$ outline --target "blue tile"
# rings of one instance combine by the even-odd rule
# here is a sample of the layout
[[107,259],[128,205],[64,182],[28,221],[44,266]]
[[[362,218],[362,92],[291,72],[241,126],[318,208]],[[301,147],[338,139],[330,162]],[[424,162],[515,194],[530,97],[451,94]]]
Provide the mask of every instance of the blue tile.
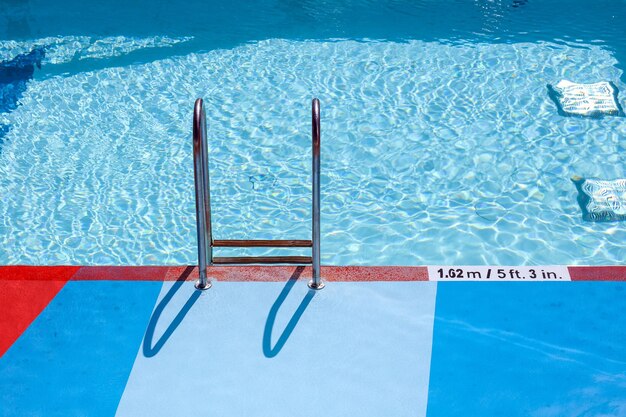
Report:
[[472,416],[626,416],[626,283],[581,283],[440,283],[438,289],[427,415],[431,417]]
[[110,416],[114,415],[131,370],[156,300],[162,286],[161,282],[86,281],[82,282],[69,282],[19,339],[0,360],[0,416]]

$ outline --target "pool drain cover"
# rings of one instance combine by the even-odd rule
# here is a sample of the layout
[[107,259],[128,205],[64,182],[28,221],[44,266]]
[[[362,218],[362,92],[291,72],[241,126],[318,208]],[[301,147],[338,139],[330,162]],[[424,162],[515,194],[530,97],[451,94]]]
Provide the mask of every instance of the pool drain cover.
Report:
[[626,220],[626,179],[609,180],[587,179],[575,176],[572,180],[576,186],[578,191],[578,202],[582,210],[583,220],[599,222],[604,221],[619,221]]
[[605,115],[623,116],[623,112],[617,98],[618,90],[616,86],[610,82],[600,82],[592,84],[578,84],[565,80],[561,80],[554,86],[548,84],[549,96],[556,104],[560,115],[568,116],[575,116],[598,117]]

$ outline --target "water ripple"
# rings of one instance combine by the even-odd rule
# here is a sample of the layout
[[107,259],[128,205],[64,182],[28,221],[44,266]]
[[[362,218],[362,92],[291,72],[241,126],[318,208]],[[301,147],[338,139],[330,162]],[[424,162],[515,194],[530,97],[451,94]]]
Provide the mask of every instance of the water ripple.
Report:
[[434,42],[333,41],[329,42],[268,40],[230,49],[32,81],[21,99],[21,107],[2,117],[11,125],[0,161],[0,264],[183,264],[195,262],[195,232],[191,146],[191,111],[194,98],[204,96],[207,107],[216,238],[308,238],[310,234],[310,99],[317,95],[322,101],[322,245],[324,264],[608,264],[622,262],[626,254],[626,233],[619,226],[583,223],[569,176],[623,178],[625,118],[587,119],[561,118],[546,94],[546,85],[565,78],[584,83],[610,78],[624,91],[614,56],[600,44],[581,48],[558,43],[478,44],[451,45]]

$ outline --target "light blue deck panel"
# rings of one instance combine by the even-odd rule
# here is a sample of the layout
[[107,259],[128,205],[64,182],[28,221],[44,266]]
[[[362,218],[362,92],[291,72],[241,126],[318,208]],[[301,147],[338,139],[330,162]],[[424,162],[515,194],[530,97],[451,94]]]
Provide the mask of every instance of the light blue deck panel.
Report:
[[426,408],[436,288],[436,283],[397,282],[393,283],[333,283],[318,293],[310,293],[304,281],[284,283],[215,283],[213,288],[198,297],[191,282],[165,284],[158,300],[170,300],[156,307],[150,326],[155,328],[153,337],[150,328],[139,352],[117,412],[117,416],[170,416],[174,415],[239,416],[424,416]]

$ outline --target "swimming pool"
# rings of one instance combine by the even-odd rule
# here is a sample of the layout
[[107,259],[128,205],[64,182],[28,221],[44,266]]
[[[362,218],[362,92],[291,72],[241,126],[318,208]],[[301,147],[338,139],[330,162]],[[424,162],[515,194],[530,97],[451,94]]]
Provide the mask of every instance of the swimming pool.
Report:
[[0,126],[0,264],[187,264],[196,262],[190,115],[195,97],[204,97],[207,108],[214,212],[214,233],[220,238],[309,238],[309,100],[316,95],[322,102],[322,263],[327,264],[413,265],[436,264],[614,264],[624,260],[626,235],[621,223],[589,223],[582,220],[571,175],[609,179],[623,177],[626,118],[585,119],[560,117],[545,88],[563,78],[579,82],[611,81],[624,92],[623,66],[626,61],[626,33],[621,29],[626,10],[625,2],[503,1],[448,1],[326,2],[159,2],[107,3],[65,1],[63,7],[34,1],[10,4],[0,18],[2,103]]

